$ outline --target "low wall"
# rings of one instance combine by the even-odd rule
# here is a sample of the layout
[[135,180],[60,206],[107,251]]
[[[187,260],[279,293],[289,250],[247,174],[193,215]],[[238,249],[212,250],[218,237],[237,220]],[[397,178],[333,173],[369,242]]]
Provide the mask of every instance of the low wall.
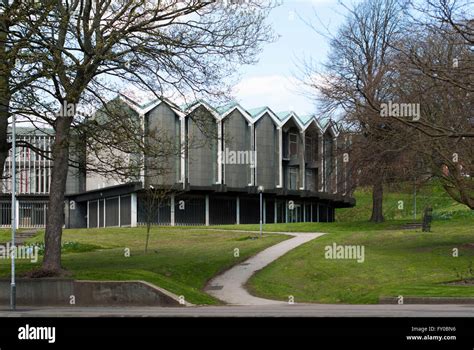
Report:
[[[78,281],[70,279],[63,279],[46,278],[42,279],[16,279],[17,306],[61,306],[68,307],[76,305],[77,306],[161,306],[166,307],[192,305],[188,303],[184,305],[180,304],[179,297],[163,289],[143,281]],[[0,306],[7,306],[10,302],[10,280],[0,279]]]

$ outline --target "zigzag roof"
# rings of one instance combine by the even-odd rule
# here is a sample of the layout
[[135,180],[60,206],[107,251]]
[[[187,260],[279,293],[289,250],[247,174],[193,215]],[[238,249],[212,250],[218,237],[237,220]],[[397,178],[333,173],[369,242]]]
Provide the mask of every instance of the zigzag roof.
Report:
[[235,110],[239,111],[249,123],[254,124],[267,113],[270,116],[276,125],[280,127],[284,126],[289,120],[293,120],[301,131],[305,131],[313,122],[320,133],[325,133],[329,130],[333,136],[338,136],[339,132],[335,123],[330,119],[324,123],[314,115],[308,115],[300,116],[293,111],[274,112],[267,106],[263,106],[250,109],[246,109],[234,100],[227,104],[221,106],[215,107],[203,100],[197,100],[185,105],[178,106],[165,99],[157,99],[140,104],[125,96],[121,96],[125,102],[126,102],[139,113],[146,114],[160,104],[165,103],[180,116],[186,117],[193,111],[201,106],[207,110],[218,120],[223,120]]

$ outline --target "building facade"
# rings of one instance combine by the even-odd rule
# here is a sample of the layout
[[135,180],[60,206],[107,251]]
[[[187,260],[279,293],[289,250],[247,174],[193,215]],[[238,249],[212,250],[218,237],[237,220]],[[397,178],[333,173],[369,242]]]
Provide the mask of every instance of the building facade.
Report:
[[[115,100],[123,109],[135,113],[144,130],[157,130],[168,137],[181,151],[166,160],[169,171],[165,174],[154,174],[147,166],[151,160],[141,156],[144,168],[135,178],[119,179],[79,171],[71,168],[68,180],[65,208],[65,228],[135,226],[149,222],[160,225],[213,225],[258,223],[260,214],[259,192],[263,190],[263,223],[308,222],[332,222],[335,218],[335,208],[355,206],[355,200],[345,193],[345,165],[338,146],[339,134],[336,124],[330,121],[323,126],[315,116],[300,117],[294,112],[274,113],[270,108],[264,107],[248,110],[235,103],[215,109],[203,100],[180,108],[167,101],[156,100],[143,105],[121,96]],[[52,162],[33,153],[27,148],[20,148],[17,155],[19,212],[19,226],[44,226]],[[150,219],[147,197],[151,188],[167,190],[167,195]],[[21,137],[29,137],[32,143],[44,143],[42,148],[49,149],[54,136],[50,133],[36,130],[32,133],[19,133]],[[8,176],[3,182],[4,197],[0,203],[3,225],[10,225],[7,194],[11,185]],[[11,168],[11,160],[7,160],[5,167],[6,175]]]
[[[151,220],[156,225],[212,225],[258,223],[260,214],[259,191],[263,189],[263,222],[268,223],[299,222],[332,222],[335,218],[335,209],[354,206],[356,201],[344,192],[345,184],[343,156],[338,151],[339,133],[335,124],[329,120],[323,127],[314,116],[300,117],[293,112],[275,113],[268,107],[247,110],[236,103],[219,108],[214,108],[202,100],[180,108],[166,101],[158,100],[142,105],[121,96],[124,108],[131,108],[142,121],[144,130],[154,128],[171,136],[182,151],[168,160],[170,172],[164,175],[154,175],[147,172],[147,165],[137,180],[111,182],[106,179],[87,177],[86,191],[67,195],[66,216],[66,227],[136,226],[150,221],[147,211],[147,193],[150,188],[167,188],[171,191]],[[203,131],[202,125],[208,126]]]
[[[54,133],[52,129],[47,129],[16,127],[16,139],[18,143],[16,155],[16,176],[17,204],[16,209],[17,227],[44,227],[46,223],[46,217],[50,187],[50,180],[53,163],[51,159],[51,147],[54,140]],[[11,227],[12,218],[11,209],[12,167],[13,162],[11,149],[10,154],[5,163],[3,177],[0,186],[0,227]],[[77,193],[85,190],[84,174],[79,175],[79,170],[70,167],[66,187],[66,193]],[[11,142],[11,132],[8,140]],[[33,150],[41,150],[36,152]]]

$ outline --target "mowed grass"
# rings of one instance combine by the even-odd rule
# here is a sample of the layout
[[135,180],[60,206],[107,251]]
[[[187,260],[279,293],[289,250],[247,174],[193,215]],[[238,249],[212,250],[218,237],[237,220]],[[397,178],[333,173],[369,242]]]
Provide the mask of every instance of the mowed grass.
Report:
[[[474,261],[474,219],[470,218],[448,222],[435,223],[431,233],[424,233],[420,231],[394,229],[349,231],[342,229],[328,229],[329,233],[290,252],[255,275],[249,282],[249,289],[257,295],[274,299],[288,300],[288,296],[293,295],[296,302],[339,303],[377,303],[381,296],[474,296],[474,286],[448,285],[446,284],[460,279],[460,274],[469,278],[474,277],[469,272],[469,267]],[[365,250],[365,262],[359,263],[355,260],[333,260],[325,258],[325,247],[334,243],[341,245],[362,245]],[[459,249],[459,257],[453,257],[453,248]]]
[[[187,301],[197,304],[219,304],[216,300],[202,291],[207,281],[220,272],[289,237],[282,235],[274,235],[269,232],[326,232],[324,236],[298,247],[259,272],[249,281],[248,286],[252,293],[267,298],[285,300],[291,295],[299,302],[336,303],[377,303],[380,296],[474,296],[474,285],[451,285],[447,283],[465,278],[474,278],[469,270],[474,261],[474,212],[450,199],[435,181],[417,190],[418,221],[421,219],[421,210],[428,205],[434,207],[434,221],[431,233],[401,229],[401,225],[413,221],[413,200],[409,184],[397,191],[386,189],[384,202],[385,224],[368,223],[371,211],[371,192],[362,188],[355,193],[357,204],[356,208],[338,209],[336,215],[338,222],[326,223],[264,224],[264,239],[254,239],[255,233],[229,231],[234,230],[259,231],[259,225],[232,225],[207,228],[185,227],[153,227],[148,254],[144,254],[145,228],[120,228],[64,230],[63,242],[73,242],[63,249],[63,265],[75,278],[97,280],[144,280],[184,296]],[[325,258],[325,247],[334,243],[341,245],[359,245],[365,248],[365,261],[359,264],[354,260],[331,260]],[[19,261],[18,268],[20,274],[40,265]],[[10,241],[10,229],[0,230],[0,241]],[[8,276],[7,262],[0,260],[0,276]],[[30,242],[43,242],[41,233]],[[459,257],[453,257],[453,248],[459,249]],[[125,257],[126,249],[130,249],[131,257]],[[399,200],[403,201],[403,209],[398,208]],[[235,248],[239,249],[239,257],[234,256]]]
[[[431,181],[416,189],[416,220],[421,220],[424,208],[430,205],[433,209],[435,219],[442,219],[465,215],[474,216],[474,213],[468,207],[453,200],[445,191],[437,180],[431,180]],[[414,221],[415,205],[415,198],[414,187],[412,183],[397,184],[396,188],[385,186],[384,190],[383,211],[386,220],[403,220]],[[364,221],[370,218],[372,207],[372,193],[371,188],[360,188],[355,191],[354,196],[357,202],[354,208],[337,209],[336,214],[336,220],[340,222],[351,222]]]
[[0,229],[0,243],[5,243],[11,240],[11,230],[9,229]]
[[[184,296],[187,301],[196,304],[218,304],[218,301],[202,291],[207,281],[220,272],[268,247],[288,238],[283,235],[266,235],[261,239],[252,239],[255,235],[222,231],[208,231],[189,228],[174,228],[152,227],[148,253],[144,253],[146,232],[144,227],[131,228],[79,229],[64,230],[63,242],[79,242],[79,248],[86,247],[85,251],[63,253],[63,267],[71,272],[73,278],[93,280],[144,280],[166,289],[178,295]],[[20,275],[24,272],[40,266],[41,261],[36,264],[22,260],[18,260],[17,270]],[[9,275],[8,261],[0,259],[0,276],[5,277]],[[43,233],[28,242],[43,242]],[[239,249],[239,257],[235,257],[235,248]],[[130,257],[125,256],[128,248],[130,252]]]
[[[265,225],[267,231],[327,232],[327,234],[292,251],[268,266],[251,278],[247,286],[255,295],[274,299],[287,300],[290,295],[294,296],[296,302],[376,304],[381,296],[431,296],[446,297],[467,296],[474,297],[474,285],[447,285],[450,282],[474,278],[470,267],[474,265],[474,211],[454,201],[446,195],[436,182],[432,182],[417,191],[418,222],[421,222],[421,211],[425,206],[432,205],[434,219],[431,233],[424,233],[419,230],[404,230],[400,228],[404,223],[413,222],[413,196],[408,190],[396,192],[386,189],[384,204],[384,213],[388,221],[381,224],[368,223],[371,211],[371,192],[362,188],[356,192],[357,207],[337,210],[336,217],[339,222],[326,224],[322,223],[309,223]],[[352,260],[333,260],[325,258],[325,247],[334,243],[341,245],[356,245],[363,246],[365,250],[365,260],[362,264]],[[454,248],[459,249],[459,257],[453,257]],[[256,229],[258,225],[240,227],[246,229]],[[398,208],[399,200],[403,201],[403,209]]]
[[[11,229],[9,228],[0,228],[0,243],[4,243],[12,241],[11,240]],[[26,229],[18,229],[17,232],[21,232],[26,231]]]

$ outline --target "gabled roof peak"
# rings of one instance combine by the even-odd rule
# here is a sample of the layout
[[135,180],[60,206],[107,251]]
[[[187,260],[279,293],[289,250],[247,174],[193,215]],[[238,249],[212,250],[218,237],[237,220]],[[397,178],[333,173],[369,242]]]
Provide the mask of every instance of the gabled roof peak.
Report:
[[269,106],[264,106],[248,109],[243,108],[235,99],[220,106],[213,106],[202,99],[198,99],[188,104],[177,106],[165,99],[157,99],[141,104],[139,104],[123,94],[123,98],[136,109],[143,110],[147,112],[155,107],[162,102],[167,103],[175,112],[181,116],[186,116],[201,105],[205,108],[218,120],[222,120],[231,114],[234,110],[238,110],[245,118],[249,123],[254,124],[267,113],[268,113],[278,127],[283,127],[291,118],[301,131],[305,131],[308,127],[314,123],[318,130],[323,134],[330,128],[333,135],[337,136],[339,132],[334,121],[330,118],[324,123],[323,118],[318,118],[313,114],[308,114],[300,116],[292,110],[285,111],[274,113]]

